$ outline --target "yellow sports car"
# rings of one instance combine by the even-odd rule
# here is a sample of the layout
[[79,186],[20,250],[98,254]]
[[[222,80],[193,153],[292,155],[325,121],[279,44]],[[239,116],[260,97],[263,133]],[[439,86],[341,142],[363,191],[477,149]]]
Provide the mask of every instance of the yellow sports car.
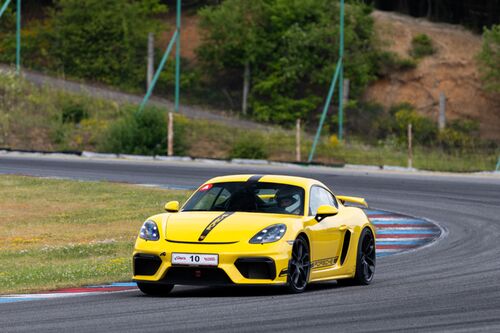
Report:
[[180,209],[178,201],[168,202],[165,206],[166,213],[155,215],[145,221],[137,238],[133,255],[134,279],[142,292],[151,295],[164,295],[170,292],[174,285],[226,285],[230,284],[253,285],[286,285],[291,292],[296,293],[304,291],[309,282],[346,279],[350,282],[365,285],[371,283],[375,270],[375,229],[361,208],[343,205],[348,202],[367,206],[363,198],[336,196],[321,182],[306,178],[272,175],[234,175],[213,178],[200,186]]

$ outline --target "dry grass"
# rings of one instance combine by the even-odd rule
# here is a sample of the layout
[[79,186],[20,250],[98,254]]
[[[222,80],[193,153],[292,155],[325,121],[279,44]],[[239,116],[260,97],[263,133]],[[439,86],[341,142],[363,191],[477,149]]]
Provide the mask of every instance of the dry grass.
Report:
[[150,215],[161,212],[163,203],[170,200],[185,200],[188,192],[145,188],[129,185],[100,182],[84,182],[13,176],[0,176],[0,293],[21,292],[87,284],[130,279],[131,273],[131,256],[134,240],[143,221]]

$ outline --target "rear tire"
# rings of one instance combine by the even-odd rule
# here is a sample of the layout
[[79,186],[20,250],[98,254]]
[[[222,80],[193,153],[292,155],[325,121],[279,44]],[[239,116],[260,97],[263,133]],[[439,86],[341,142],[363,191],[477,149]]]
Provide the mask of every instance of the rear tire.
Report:
[[310,256],[309,245],[307,241],[304,237],[300,236],[295,240],[293,245],[292,252],[292,256],[289,261],[287,279],[287,285],[289,292],[294,293],[299,293],[303,292],[306,288],[308,284],[311,266],[310,260]]
[[165,296],[169,294],[172,289],[173,289],[174,285],[170,284],[163,284],[149,283],[137,282],[137,285],[141,292],[150,296]]
[[356,265],[356,272],[354,278],[350,281],[357,285],[368,285],[372,282],[375,273],[376,257],[375,240],[372,232],[370,228],[365,228],[361,233],[360,238],[358,243],[358,247]]

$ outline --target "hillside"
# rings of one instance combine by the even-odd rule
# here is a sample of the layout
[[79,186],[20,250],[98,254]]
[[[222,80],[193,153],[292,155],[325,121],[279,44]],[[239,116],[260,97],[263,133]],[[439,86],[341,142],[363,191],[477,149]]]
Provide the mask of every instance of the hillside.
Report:
[[[485,93],[482,89],[474,57],[481,49],[481,36],[473,33],[460,26],[442,23],[437,23],[400,14],[375,10],[372,14],[375,20],[375,27],[383,49],[394,52],[407,59],[412,37],[423,32],[431,37],[437,49],[436,54],[421,60],[416,69],[402,72],[395,72],[388,77],[377,81],[368,87],[364,96],[366,101],[379,103],[386,107],[405,102],[413,104],[419,111],[433,119],[437,119],[440,92],[444,92],[447,98],[447,119],[464,118],[479,120],[481,136],[486,139],[500,140],[500,97]],[[183,19],[182,56],[190,60],[196,60],[194,51],[200,42],[197,25],[198,19],[196,15],[185,15]],[[161,36],[159,44],[166,44],[172,32],[168,31]],[[170,13],[166,26],[174,26],[174,16]]]
[[402,102],[409,102],[416,106],[418,110],[432,118],[437,119],[440,92],[444,92],[447,98],[447,119],[453,119],[459,117],[475,119],[479,121],[482,138],[500,140],[500,98],[486,94],[482,89],[474,58],[481,48],[481,36],[472,33],[459,26],[440,23],[435,23],[398,14],[376,11],[372,14],[375,19],[377,34],[384,43],[384,48],[397,53],[403,57],[408,57],[412,37],[420,33],[425,33],[431,37],[438,51],[433,56],[422,59],[415,70],[394,73],[387,78],[374,82],[367,90],[364,97],[367,100],[377,102],[387,107]]

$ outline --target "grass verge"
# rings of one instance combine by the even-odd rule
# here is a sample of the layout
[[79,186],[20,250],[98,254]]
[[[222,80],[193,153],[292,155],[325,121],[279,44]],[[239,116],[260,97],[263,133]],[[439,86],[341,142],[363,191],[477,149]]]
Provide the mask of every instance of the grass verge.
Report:
[[131,255],[135,238],[142,223],[148,216],[161,211],[162,204],[170,200],[185,201],[189,192],[183,191],[143,188],[131,185],[97,182],[84,182],[13,176],[0,176],[0,294],[26,292],[107,282],[131,280]]
[[[133,126],[123,126],[123,131],[115,133],[108,130],[136,111],[136,106],[124,105],[84,95],[77,95],[52,89],[48,87],[37,87],[11,73],[0,73],[0,147],[35,150],[76,150],[144,154],[162,154],[166,152],[166,110],[156,110],[156,117]],[[277,126],[269,126],[264,129],[243,129],[223,123],[196,119],[189,119],[177,114],[175,119],[174,151],[178,154],[198,157],[227,159],[240,156],[242,151],[249,155],[276,161],[295,161],[295,131]],[[369,144],[349,134],[348,140],[341,143],[325,129],[316,151],[314,161],[331,164],[361,164],[407,166],[407,153],[403,143],[392,140]],[[443,149],[437,147],[415,146],[413,167],[425,170],[463,172],[494,170],[500,151],[498,144],[490,148],[483,147]],[[312,145],[312,138],[315,127],[308,125],[303,134],[301,149],[302,161],[306,160]],[[131,151],[124,151],[123,146],[117,145],[115,150],[107,144],[113,141],[128,141]],[[144,149],[137,148],[142,144]]]

